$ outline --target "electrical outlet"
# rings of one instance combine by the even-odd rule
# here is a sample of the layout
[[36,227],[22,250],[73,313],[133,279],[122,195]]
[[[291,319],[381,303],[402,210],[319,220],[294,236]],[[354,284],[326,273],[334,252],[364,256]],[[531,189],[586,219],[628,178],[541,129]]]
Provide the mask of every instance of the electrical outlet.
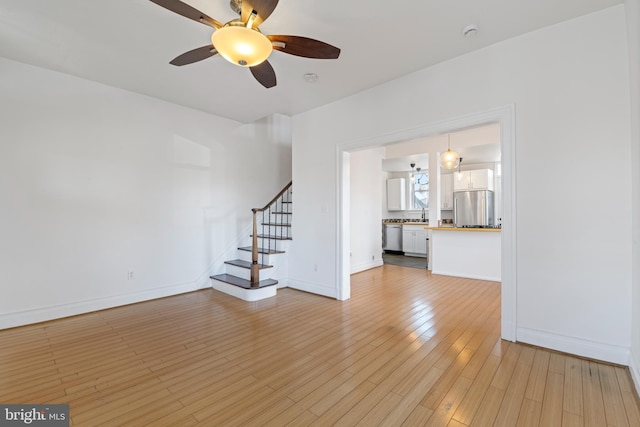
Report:
[[134,280],[134,272],[133,270],[129,270],[127,274],[127,279],[130,280]]

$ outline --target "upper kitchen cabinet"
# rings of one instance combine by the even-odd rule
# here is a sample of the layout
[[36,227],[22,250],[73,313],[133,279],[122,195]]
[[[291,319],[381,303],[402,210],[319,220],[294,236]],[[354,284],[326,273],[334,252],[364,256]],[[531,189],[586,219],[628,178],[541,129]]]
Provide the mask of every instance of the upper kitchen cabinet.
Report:
[[441,210],[453,210],[453,190],[454,174],[442,174],[440,178],[441,182]]
[[404,178],[394,178],[387,180],[387,209],[391,211],[396,210],[406,210],[406,184]]
[[473,170],[457,172],[454,173],[453,186],[454,191],[473,190],[494,190],[494,186],[493,171],[489,169],[479,169],[477,170]]

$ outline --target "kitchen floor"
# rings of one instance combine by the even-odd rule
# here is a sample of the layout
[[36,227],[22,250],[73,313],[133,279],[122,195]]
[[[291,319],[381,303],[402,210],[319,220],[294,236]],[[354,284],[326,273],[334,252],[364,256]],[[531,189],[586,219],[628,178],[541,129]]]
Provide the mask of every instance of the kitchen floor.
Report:
[[418,268],[426,269],[426,258],[406,256],[402,255],[383,253],[382,257],[384,264],[389,264],[403,266]]

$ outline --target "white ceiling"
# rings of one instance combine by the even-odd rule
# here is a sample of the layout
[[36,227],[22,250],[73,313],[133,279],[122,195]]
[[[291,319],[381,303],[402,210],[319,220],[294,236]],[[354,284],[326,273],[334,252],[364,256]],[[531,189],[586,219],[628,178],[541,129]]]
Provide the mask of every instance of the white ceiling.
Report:
[[[217,57],[182,67],[171,66],[168,62],[181,53],[210,43],[210,28],[168,11],[147,0],[0,0],[0,56],[70,74],[165,100],[242,122],[250,122],[275,113],[293,115],[331,102],[412,72],[517,35],[621,3],[622,0],[456,0],[424,1],[353,0],[348,2],[333,0],[282,0],[272,15],[260,28],[266,34],[300,35],[318,39],[342,48],[339,60],[318,60],[296,57],[274,51],[269,60],[276,72],[278,85],[271,89],[264,89],[248,72]],[[229,0],[189,0],[185,2],[224,23],[236,17],[229,7]],[[480,30],[475,37],[462,37],[462,29],[469,24],[476,24]],[[313,84],[305,83],[303,75],[310,72],[318,74],[319,80]]]

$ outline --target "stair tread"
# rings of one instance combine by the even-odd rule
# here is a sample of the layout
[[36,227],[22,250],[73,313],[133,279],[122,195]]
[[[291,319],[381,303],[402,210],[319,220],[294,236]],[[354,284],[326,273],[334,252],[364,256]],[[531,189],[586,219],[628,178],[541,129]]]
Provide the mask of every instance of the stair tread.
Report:
[[[292,237],[283,236],[273,235],[258,234],[257,236],[258,238],[262,238],[274,240],[292,240]],[[250,237],[253,237],[253,235],[250,235]]]
[[[239,259],[234,259],[236,260],[231,260],[223,262],[226,264],[231,265],[232,265],[243,268],[250,269],[253,262]],[[259,268],[260,269],[264,269],[271,268],[274,266],[270,265],[262,264],[258,264]]]
[[266,226],[277,226],[286,227],[290,227],[293,225],[286,223],[266,223],[264,222],[260,224]]
[[211,280],[212,279],[220,281],[236,286],[246,289],[254,289],[263,288],[269,286],[277,285],[278,281],[274,279],[266,279],[259,282],[257,287],[251,286],[251,282],[248,280],[240,278],[239,277],[227,274],[222,274],[218,275],[210,276]]
[[290,215],[294,214],[291,212],[275,211],[270,213],[272,214],[289,215]]
[[[258,247],[258,252],[262,254],[281,254],[286,252],[284,251],[278,251],[273,249],[259,248]],[[239,250],[252,252],[252,248],[253,247],[249,246],[247,247],[242,247],[238,248]]]

